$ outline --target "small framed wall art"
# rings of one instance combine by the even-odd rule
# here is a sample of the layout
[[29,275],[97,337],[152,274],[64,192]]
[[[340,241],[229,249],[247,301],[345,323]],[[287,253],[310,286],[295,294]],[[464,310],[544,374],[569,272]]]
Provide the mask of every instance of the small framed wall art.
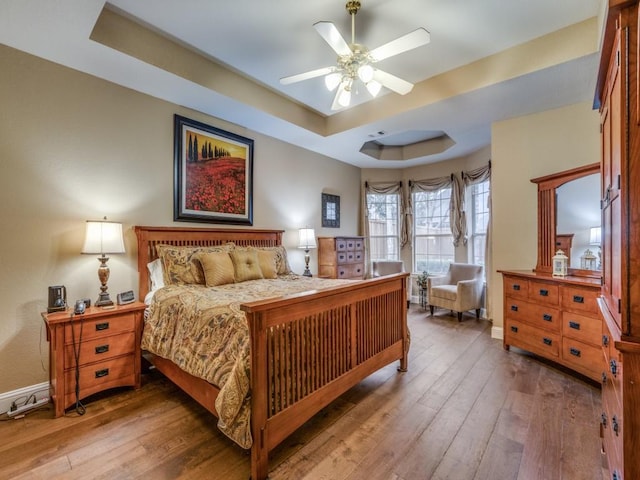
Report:
[[179,221],[236,224],[252,225],[253,147],[253,140],[183,117],[175,114],[174,125],[174,220]]
[[322,193],[322,227],[336,228],[340,228],[340,196]]

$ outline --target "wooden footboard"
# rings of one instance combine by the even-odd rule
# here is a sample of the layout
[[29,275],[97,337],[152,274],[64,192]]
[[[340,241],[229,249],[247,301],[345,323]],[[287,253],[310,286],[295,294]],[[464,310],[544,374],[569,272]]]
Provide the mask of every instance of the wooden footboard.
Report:
[[[268,453],[316,413],[353,386],[377,370],[397,360],[401,371],[406,371],[409,340],[407,325],[406,282],[407,272],[348,284],[338,287],[245,304],[240,307],[246,314],[251,336],[251,424],[253,443],[251,450],[251,479],[266,480],[268,473]],[[204,229],[177,227],[135,227],[138,241],[139,295],[143,299],[150,283],[146,265],[157,257],[156,245],[162,244],[203,246],[232,242],[240,245],[272,246],[281,244],[282,230]],[[216,414],[214,403],[218,392],[216,387],[181,370],[169,361],[157,357],[152,359],[158,369],[211,412]]]
[[268,452],[321,409],[370,374],[396,360],[400,361],[400,371],[406,371],[409,342],[406,319],[406,272],[326,290],[241,305],[247,316],[251,333],[251,381],[252,409],[251,416],[253,443],[251,455],[251,479],[266,480],[268,471]]

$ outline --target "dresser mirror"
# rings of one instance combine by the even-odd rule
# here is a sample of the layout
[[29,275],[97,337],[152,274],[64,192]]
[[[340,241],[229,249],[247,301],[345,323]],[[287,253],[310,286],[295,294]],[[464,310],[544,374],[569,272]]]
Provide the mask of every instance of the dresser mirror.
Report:
[[538,185],[538,257],[535,272],[552,273],[552,259],[558,248],[563,249],[569,258],[569,275],[593,277],[601,277],[600,247],[595,244],[599,242],[596,227],[600,227],[600,164],[596,163],[530,180]]

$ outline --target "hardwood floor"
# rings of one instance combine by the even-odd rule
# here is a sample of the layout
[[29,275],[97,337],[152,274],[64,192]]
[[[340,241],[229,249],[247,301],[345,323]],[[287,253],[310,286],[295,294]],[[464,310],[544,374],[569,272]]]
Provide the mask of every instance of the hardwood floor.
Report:
[[[409,317],[412,340],[408,373],[397,373],[395,363],[373,375],[338,399],[284,442],[273,454],[270,463],[270,479],[387,480],[413,480],[440,479],[465,480],[542,479],[588,480],[609,478],[602,466],[599,435],[600,389],[577,377],[547,365],[519,350],[504,351],[501,342],[490,338],[490,323],[465,315],[461,323],[442,313],[432,317],[418,306],[412,305]],[[70,410],[65,417],[54,419],[52,408],[29,414],[23,419],[0,422],[0,479],[202,479],[247,480],[249,476],[249,455],[221,434],[215,426],[215,419],[155,371],[143,377],[143,387],[136,391],[125,389],[85,402],[88,411],[83,417]]]

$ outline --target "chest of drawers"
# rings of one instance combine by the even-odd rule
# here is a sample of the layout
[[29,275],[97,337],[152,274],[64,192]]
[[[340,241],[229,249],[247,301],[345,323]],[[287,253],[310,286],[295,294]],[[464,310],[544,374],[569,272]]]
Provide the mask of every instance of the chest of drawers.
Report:
[[364,237],[352,237],[318,237],[318,273],[320,277],[351,279],[363,279],[365,274],[364,264],[365,254]]
[[601,339],[602,322],[598,314],[597,299],[600,288],[597,281],[580,277],[564,278],[555,278],[549,275],[537,274],[531,272],[503,271],[504,287],[504,348],[508,349],[513,346],[526,350],[570,368],[594,380],[600,381],[603,362],[600,345]]
[[120,386],[132,386],[136,388],[140,387],[141,353],[140,347],[144,306],[140,301],[128,305],[118,306],[110,310],[92,307],[81,315],[71,315],[71,311],[41,314],[47,327],[47,337],[50,347],[50,391],[54,404],[56,417],[62,416],[65,410],[79,400],[101,391]]

